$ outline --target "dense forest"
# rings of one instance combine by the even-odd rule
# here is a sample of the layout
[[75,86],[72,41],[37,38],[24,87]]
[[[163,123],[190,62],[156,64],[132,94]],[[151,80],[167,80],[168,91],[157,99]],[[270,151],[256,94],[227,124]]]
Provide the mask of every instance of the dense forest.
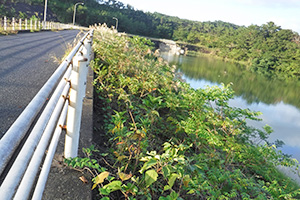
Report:
[[[235,25],[230,23],[220,21],[208,22],[200,22],[181,19],[177,17],[173,17],[158,13],[151,13],[138,10],[131,6],[115,0],[84,0],[85,6],[77,6],[76,23],[85,26],[97,23],[105,23],[109,26],[115,25],[116,21],[112,18],[117,17],[119,22],[118,31],[125,32],[139,35],[170,39],[177,41],[193,44],[204,48],[206,53],[218,56],[225,60],[229,60],[243,63],[251,70],[271,78],[278,78],[284,80],[299,80],[300,76],[300,38],[299,34],[290,30],[283,29],[272,22],[268,22],[260,26],[256,25],[252,25],[248,27]],[[71,23],[73,14],[74,4],[78,1],[70,0],[61,1],[57,0],[48,1],[48,7],[57,15],[57,19],[64,23]],[[43,5],[45,0],[1,0],[0,11],[0,15],[14,16],[22,14],[24,17],[24,13],[16,13],[12,5],[18,3],[24,3],[32,5]]]

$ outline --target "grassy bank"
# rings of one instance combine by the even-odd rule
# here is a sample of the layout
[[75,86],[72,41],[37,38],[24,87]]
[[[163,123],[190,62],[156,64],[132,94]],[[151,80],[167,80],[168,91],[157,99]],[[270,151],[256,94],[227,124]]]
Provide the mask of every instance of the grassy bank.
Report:
[[265,126],[263,131],[255,129],[247,125],[246,119],[257,120],[260,113],[256,113],[238,108],[228,107],[228,100],[232,98],[234,93],[230,86],[216,87],[194,90],[174,74],[175,69],[153,54],[148,45],[149,41],[138,37],[130,38],[118,36],[114,31],[99,26],[94,35],[94,43],[95,59],[93,65],[96,76],[94,81],[96,93],[99,103],[96,108],[95,113],[101,114],[97,121],[102,123],[93,129],[102,133],[98,151],[93,148],[83,150],[87,153],[87,158],[77,158],[65,161],[70,165],[83,168],[88,167],[91,173],[95,176],[93,190],[98,191],[100,199],[224,199],[286,199],[299,198],[300,191],[298,186],[288,178],[284,176],[276,169],[276,165],[293,166],[298,163],[275,151],[275,145],[268,144],[266,140],[272,131],[269,126]]

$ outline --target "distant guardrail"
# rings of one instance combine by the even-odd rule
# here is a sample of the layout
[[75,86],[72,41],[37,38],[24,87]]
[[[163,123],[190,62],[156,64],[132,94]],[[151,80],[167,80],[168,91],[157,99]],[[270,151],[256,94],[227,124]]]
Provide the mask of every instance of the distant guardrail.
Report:
[[23,19],[19,18],[19,19],[12,17],[14,18],[9,18],[5,16],[4,17],[0,19],[0,29],[2,29],[4,31],[22,31],[26,30],[31,31],[48,30],[55,29],[64,29],[79,28],[78,26],[74,26],[70,24],[64,24],[62,23],[49,21],[45,22],[36,19],[30,18],[32,19]]
[[[33,190],[32,199],[41,199],[59,139],[63,129],[66,133],[64,154],[65,158],[76,157],[78,152],[79,134],[82,109],[83,100],[85,93],[88,66],[91,59],[93,30],[90,30],[73,49],[66,58],[36,95],[17,119],[1,139],[0,142],[0,174],[3,181],[0,188],[0,199],[8,200],[13,199],[28,199]],[[47,148],[47,156],[43,158]],[[43,162],[41,172],[40,167]]]

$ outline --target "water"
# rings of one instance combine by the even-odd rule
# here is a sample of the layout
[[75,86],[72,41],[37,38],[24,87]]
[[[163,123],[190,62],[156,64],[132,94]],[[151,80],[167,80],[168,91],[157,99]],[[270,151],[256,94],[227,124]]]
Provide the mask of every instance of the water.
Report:
[[169,54],[162,54],[162,57],[166,59],[170,64],[176,65],[184,80],[196,89],[216,85],[220,86],[222,82],[226,85],[232,82],[232,87],[235,92],[235,98],[229,101],[229,105],[233,107],[248,108],[253,111],[259,111],[264,114],[259,117],[263,120],[259,122],[250,121],[249,124],[257,128],[261,128],[267,124],[271,126],[274,131],[270,136],[269,141],[273,142],[278,139],[282,141],[286,144],[279,149],[283,151],[283,153],[288,154],[300,161],[300,92],[299,94],[300,83],[287,83],[280,81],[270,80],[264,77],[248,71],[244,69],[244,66],[224,62],[220,60],[209,57],[197,57],[177,56]]

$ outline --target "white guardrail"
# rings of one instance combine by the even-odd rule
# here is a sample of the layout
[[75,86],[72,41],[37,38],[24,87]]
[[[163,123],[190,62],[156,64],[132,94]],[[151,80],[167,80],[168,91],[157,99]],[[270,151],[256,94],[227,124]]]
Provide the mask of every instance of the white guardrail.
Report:
[[64,24],[62,23],[49,21],[45,22],[40,22],[42,21],[35,19],[37,20],[30,18],[32,19],[18,19],[14,18],[14,17],[10,19],[5,16],[4,17],[0,19],[0,29],[4,30],[5,31],[20,31],[24,30],[35,31],[43,30],[60,29],[69,29],[78,27],[70,24]]
[[[82,109],[83,99],[85,95],[86,82],[89,62],[90,62],[92,51],[92,46],[93,30],[90,29],[70,53],[45,84],[5,134],[0,141],[0,174],[4,173],[4,179],[0,188],[0,200],[17,199],[15,200],[27,199],[33,190],[32,199],[41,199],[44,190],[51,165],[62,130],[66,129],[65,156],[67,158],[77,156],[77,152],[79,140],[79,133]],[[24,137],[27,137],[17,156],[14,155]],[[12,157],[16,157],[12,164],[10,168],[7,166]],[[43,160],[48,144],[49,146],[48,151],[44,160]],[[43,165],[40,172],[40,167],[43,161]],[[51,99],[47,99],[51,94]],[[66,120],[66,126],[63,125]]]

